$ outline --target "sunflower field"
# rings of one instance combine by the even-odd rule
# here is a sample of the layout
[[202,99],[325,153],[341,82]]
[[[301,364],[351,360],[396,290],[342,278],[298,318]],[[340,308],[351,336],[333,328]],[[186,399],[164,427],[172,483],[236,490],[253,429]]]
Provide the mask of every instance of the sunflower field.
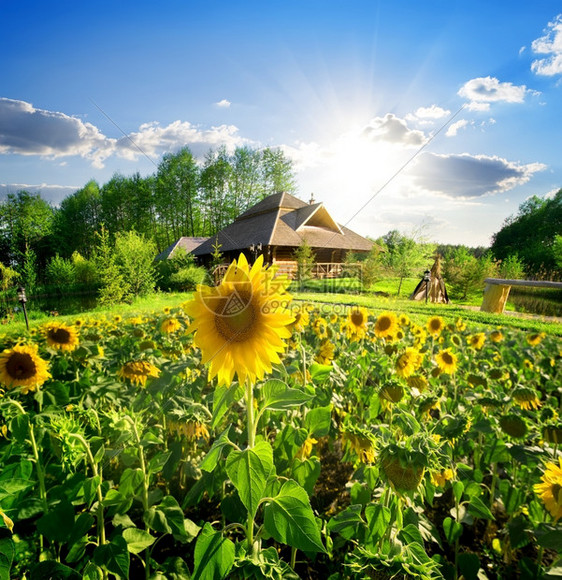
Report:
[[199,287],[192,299],[174,308],[144,316],[76,319],[73,324],[52,321],[22,336],[0,336],[0,579],[125,579],[316,578],[331,579],[372,578],[469,579],[554,578],[562,576],[562,430],[561,409],[562,349],[559,336],[504,328],[477,327],[435,315],[415,322],[401,312],[372,312],[363,307],[322,305],[291,301],[287,281],[258,261],[251,268],[241,256],[217,287]]

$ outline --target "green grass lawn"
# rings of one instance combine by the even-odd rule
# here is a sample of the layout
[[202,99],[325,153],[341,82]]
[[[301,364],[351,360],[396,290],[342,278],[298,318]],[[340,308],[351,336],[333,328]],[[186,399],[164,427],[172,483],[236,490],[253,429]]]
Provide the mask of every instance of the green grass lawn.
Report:
[[[328,305],[351,305],[356,304],[370,308],[375,315],[386,310],[407,314],[415,321],[423,324],[429,316],[438,315],[453,323],[459,317],[475,325],[512,327],[537,332],[542,331],[557,335],[562,335],[562,324],[539,317],[529,317],[525,315],[492,314],[479,311],[481,296],[461,304],[434,304],[409,300],[408,298],[418,281],[409,278],[403,282],[403,290],[401,298],[396,296],[398,285],[398,279],[388,279],[378,285],[368,294],[356,294],[352,289],[346,290],[340,281],[328,281],[315,280],[316,283],[327,282],[336,282],[340,292],[329,292],[325,293],[292,291],[295,300],[300,301],[315,302]],[[133,304],[122,304],[109,308],[98,307],[90,311],[74,315],[60,316],[55,319],[71,323],[75,318],[126,316],[140,315],[162,310],[167,307],[174,308],[190,298],[191,293],[156,293],[149,296],[137,299]],[[23,315],[20,311],[13,322],[0,326],[0,334],[25,334],[25,326]],[[30,327],[34,327],[54,319],[46,314],[32,311],[30,313]]]

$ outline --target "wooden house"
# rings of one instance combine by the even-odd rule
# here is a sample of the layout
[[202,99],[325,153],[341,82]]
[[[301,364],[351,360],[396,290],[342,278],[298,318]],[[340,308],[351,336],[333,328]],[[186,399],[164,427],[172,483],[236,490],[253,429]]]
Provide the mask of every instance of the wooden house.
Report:
[[291,273],[296,269],[295,250],[305,242],[312,248],[315,258],[315,275],[320,277],[337,275],[338,265],[343,263],[348,252],[359,253],[369,252],[374,243],[342,225],[338,224],[322,203],[314,203],[313,199],[307,203],[287,193],[278,193],[267,197],[240,215],[234,222],[211,237],[191,251],[203,263],[208,263],[217,244],[226,262],[230,262],[243,252],[251,263],[258,255],[263,254],[266,263],[278,263],[282,272]]

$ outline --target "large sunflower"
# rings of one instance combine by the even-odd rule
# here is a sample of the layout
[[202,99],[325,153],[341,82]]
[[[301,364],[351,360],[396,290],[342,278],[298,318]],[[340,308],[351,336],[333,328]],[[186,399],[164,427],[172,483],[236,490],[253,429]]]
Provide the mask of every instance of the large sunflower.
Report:
[[4,350],[0,355],[0,384],[5,385],[9,389],[17,387],[21,387],[22,394],[26,394],[30,391],[34,391],[41,385],[51,376],[48,370],[48,363],[39,356],[37,352],[37,346],[33,345],[17,345],[12,348]]
[[452,352],[450,348],[448,348],[436,354],[435,359],[439,370],[443,373],[453,374],[457,368],[457,355]]
[[379,338],[384,338],[393,337],[396,333],[398,329],[398,320],[396,315],[392,312],[383,312],[378,316],[374,327],[374,331],[375,335]]
[[50,347],[64,351],[73,351],[78,347],[79,343],[78,334],[74,326],[69,326],[63,323],[52,322],[45,324],[42,328],[46,337],[47,343]]
[[346,332],[348,340],[358,340],[365,337],[367,330],[367,325],[369,314],[368,310],[362,307],[355,306],[351,309],[347,317]]
[[423,354],[417,349],[409,347],[398,358],[395,366],[397,375],[406,378],[414,374],[416,370],[420,367],[423,361]]
[[236,374],[240,381],[262,379],[266,372],[271,372],[273,363],[280,363],[279,354],[287,348],[284,339],[290,338],[291,332],[288,326],[294,319],[286,307],[292,297],[285,291],[290,281],[284,276],[275,277],[276,268],[263,268],[263,256],[258,257],[251,270],[245,257],[242,253],[229,267],[220,285],[216,287],[199,285],[191,300],[184,305],[184,309],[193,320],[187,332],[195,331],[194,342],[201,350],[203,363],[210,362],[209,378],[218,377],[219,384],[229,384]]
[[443,318],[439,316],[432,316],[427,322],[427,330],[432,336],[436,336],[440,334],[443,329],[445,328],[445,324]]
[[534,490],[540,497],[546,508],[550,512],[556,523],[562,516],[562,458],[559,458],[559,465],[552,463],[547,463],[545,471],[541,478],[543,483],[534,484]]

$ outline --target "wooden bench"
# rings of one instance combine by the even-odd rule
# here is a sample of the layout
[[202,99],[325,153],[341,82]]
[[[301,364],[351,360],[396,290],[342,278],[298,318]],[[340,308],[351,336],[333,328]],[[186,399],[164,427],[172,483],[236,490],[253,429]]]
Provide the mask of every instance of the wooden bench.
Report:
[[486,285],[483,296],[481,311],[497,313],[503,313],[510,292],[511,286],[544,287],[562,289],[562,282],[523,280],[515,280],[492,278],[486,278],[484,281]]

